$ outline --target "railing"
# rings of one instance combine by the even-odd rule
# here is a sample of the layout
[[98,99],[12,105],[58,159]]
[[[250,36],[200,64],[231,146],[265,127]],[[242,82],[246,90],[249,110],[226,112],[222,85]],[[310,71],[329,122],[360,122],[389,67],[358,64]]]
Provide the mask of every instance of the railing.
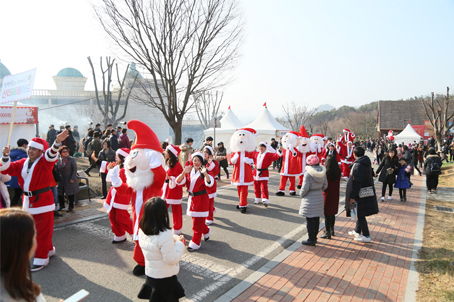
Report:
[[198,120],[183,120],[182,125],[187,126],[202,126],[201,122]]

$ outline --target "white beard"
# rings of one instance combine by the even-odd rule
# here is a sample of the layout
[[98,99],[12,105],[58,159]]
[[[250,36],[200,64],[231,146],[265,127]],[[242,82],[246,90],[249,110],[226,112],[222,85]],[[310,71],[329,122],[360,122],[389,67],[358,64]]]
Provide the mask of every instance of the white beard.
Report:
[[154,174],[150,169],[142,170],[136,169],[135,173],[132,173],[129,169],[125,169],[125,172],[127,180],[127,185],[136,191],[141,191],[152,184],[154,180]]

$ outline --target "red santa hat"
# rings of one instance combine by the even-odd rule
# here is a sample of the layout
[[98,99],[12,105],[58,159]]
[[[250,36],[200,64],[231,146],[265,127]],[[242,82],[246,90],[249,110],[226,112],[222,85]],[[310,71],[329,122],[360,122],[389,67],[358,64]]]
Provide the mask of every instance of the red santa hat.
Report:
[[178,157],[181,151],[179,147],[174,145],[168,145],[166,148],[166,150],[168,150],[173,153],[176,157]]
[[196,156],[200,156],[203,160],[204,158],[204,157],[202,153],[198,151],[197,151],[191,154],[191,160]]
[[309,138],[309,136],[304,125],[300,127],[300,133],[301,137],[305,138]]
[[132,150],[139,148],[144,149],[151,149],[161,153],[163,152],[159,140],[154,132],[149,126],[142,122],[138,120],[130,120],[127,124],[128,128],[136,132],[136,137],[134,145],[132,146]]
[[208,149],[211,153],[211,155],[214,155],[214,151],[212,147],[207,145],[207,146],[204,147],[204,149]]
[[344,127],[343,132],[349,132],[347,133],[351,132],[349,129],[345,128]]
[[322,140],[325,136],[322,134],[314,134],[310,137],[320,137]]
[[39,150],[47,150],[49,147],[48,143],[44,139],[36,137],[34,137],[30,142],[28,145],[28,147],[32,147]]
[[299,132],[293,131],[289,131],[288,133],[295,135],[298,137],[301,137],[301,134]]
[[121,148],[117,150],[116,153],[117,155],[121,155],[125,158],[128,157],[129,153],[130,153],[130,149],[126,148]]
[[253,128],[241,128],[236,131],[245,131],[249,132],[254,135],[255,135],[256,137],[257,133]]

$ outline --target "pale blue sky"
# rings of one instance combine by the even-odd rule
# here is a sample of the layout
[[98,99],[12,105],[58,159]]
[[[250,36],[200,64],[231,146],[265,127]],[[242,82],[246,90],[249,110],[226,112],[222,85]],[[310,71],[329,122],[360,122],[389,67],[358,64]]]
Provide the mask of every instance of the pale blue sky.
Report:
[[[444,93],[447,86],[454,86],[454,1],[332,1],[242,0],[242,5],[246,22],[245,41],[242,48],[243,57],[238,68],[234,72],[235,81],[225,88],[224,107],[230,106],[244,122],[253,121],[264,102],[275,115],[280,115],[282,103],[293,101],[307,103],[313,106],[328,103],[336,107],[344,105],[356,106],[381,99],[398,99],[435,92]],[[2,3],[0,59],[14,74],[37,66],[38,70],[35,88],[55,88],[51,77],[64,67],[74,67],[89,77],[87,88],[93,88],[90,68],[86,59],[89,54],[96,62],[100,55],[110,54],[107,40],[103,36],[103,32],[98,30],[88,0],[78,1],[45,0],[41,1],[13,1]]]

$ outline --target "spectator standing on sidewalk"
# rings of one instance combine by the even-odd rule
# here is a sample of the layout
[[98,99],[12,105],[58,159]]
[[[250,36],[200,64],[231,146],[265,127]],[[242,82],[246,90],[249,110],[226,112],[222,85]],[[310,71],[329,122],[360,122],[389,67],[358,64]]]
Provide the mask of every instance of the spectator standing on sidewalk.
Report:
[[323,192],[328,186],[328,181],[326,175],[326,168],[319,164],[319,160],[317,155],[310,155],[307,159],[306,171],[304,175],[302,186],[300,193],[302,199],[299,214],[300,215],[305,217],[308,235],[308,239],[302,242],[303,245],[315,246],[317,242],[317,235],[319,228],[320,217],[324,215],[324,203]]
[[180,163],[182,167],[185,167],[186,162],[190,159],[191,154],[193,153],[193,149],[192,147],[193,143],[193,139],[191,138],[187,138],[185,143],[181,145],[180,146],[181,153],[180,154]]
[[[352,177],[350,177],[347,183],[345,203],[347,217],[350,217],[351,207],[357,206],[357,218],[355,230],[347,232],[350,236],[354,236],[354,240],[360,242],[371,242],[370,234],[367,222],[366,217],[376,214],[379,212],[376,194],[375,191],[373,177],[373,171],[371,166],[371,162],[368,156],[365,156],[365,150],[360,147],[354,148],[354,154],[355,160],[351,172]],[[366,188],[371,186],[373,189],[373,196],[360,198],[359,195],[361,188]]]
[[325,234],[319,237],[324,238],[331,239],[331,236],[335,236],[334,230],[335,216],[338,212],[339,205],[340,187],[341,172],[336,155],[329,155],[325,163],[327,179],[328,181],[328,187],[323,191],[324,203],[325,229]]
[[376,171],[375,178],[380,172],[379,181],[383,183],[381,201],[383,202],[385,201],[386,187],[389,186],[389,191],[388,200],[392,200],[393,186],[396,180],[396,174],[398,170],[398,160],[395,149],[391,149],[385,158],[380,164]]
[[[273,139],[272,137],[270,146],[275,150],[277,150],[279,146],[279,145],[276,141],[274,137]],[[278,165],[278,160],[274,160],[276,161],[273,161],[273,171]]]
[[421,177],[422,174],[418,167],[418,163],[420,155],[420,151],[419,150],[418,145],[414,144],[416,145],[413,145],[411,156],[411,163],[414,169],[412,169],[412,175],[416,169]]
[[99,170],[102,182],[102,198],[100,199],[106,199],[108,193],[107,188],[107,183],[106,179],[107,175],[107,164],[115,162],[116,153],[111,148],[109,139],[105,139],[102,144],[103,148],[98,154],[99,156],[92,155],[92,158],[100,168]]
[[47,133],[46,141],[50,146],[55,141],[57,134],[57,130],[55,129],[53,124],[51,124]]
[[[12,148],[10,154],[11,162],[14,162],[20,160],[24,158],[27,158],[27,151],[28,141],[22,138],[17,141],[18,148]],[[19,205],[19,201],[21,201],[20,204],[22,204],[22,196],[23,192],[22,189],[19,184],[18,181],[17,177],[13,176],[12,176],[10,181],[6,185],[14,190],[14,195],[11,199],[11,206],[15,206]]]
[[62,211],[65,207],[64,195],[66,194],[69,204],[67,212],[71,212],[73,210],[76,199],[76,195],[79,190],[79,185],[77,179],[77,164],[74,158],[70,156],[69,149],[66,145],[59,148],[60,158],[57,162],[57,168],[61,175],[61,179],[58,184],[57,191],[58,189],[58,195],[59,207],[58,211]]
[[[224,169],[225,174],[227,179],[229,179],[228,165],[227,156],[227,151],[225,147],[224,146],[223,142],[219,142],[216,151],[216,155],[214,159],[219,162],[219,167]],[[221,180],[221,178],[220,169],[216,179]]]
[[92,128],[88,128],[87,134],[85,136],[83,140],[84,155],[85,157],[89,157],[88,153],[87,155],[88,145],[93,139],[94,132]]
[[80,136],[78,129],[78,127],[79,126],[75,125],[72,132],[73,137],[76,143],[76,148],[75,152],[79,152]]
[[99,132],[94,132],[93,136],[94,136],[93,140],[88,144],[87,149],[87,153],[89,157],[89,162],[91,163],[90,167],[85,170],[84,172],[89,176],[91,176],[89,173],[93,167],[94,168],[96,166],[96,162],[92,157],[94,154],[94,157],[98,157],[102,147],[100,139],[101,133]]
[[69,135],[63,143],[63,145],[66,145],[69,149],[69,155],[72,156],[74,155],[76,148],[76,142],[73,136],[72,130],[70,125],[66,125],[65,128],[68,132]]
[[119,148],[119,142],[118,140],[119,138],[117,134],[118,133],[116,129],[113,129],[111,134],[109,138],[109,140],[111,145],[111,149],[116,152]]
[[119,142],[119,148],[126,148],[131,149],[130,140],[129,142],[129,137],[127,135],[127,129],[125,128],[123,129],[122,130],[122,134],[120,135]]
[[428,151],[428,155],[424,163],[424,169],[426,176],[426,184],[428,191],[429,194],[436,193],[437,185],[438,187],[439,175],[441,174],[441,170],[442,162],[440,157],[436,154],[435,150],[432,146]]

